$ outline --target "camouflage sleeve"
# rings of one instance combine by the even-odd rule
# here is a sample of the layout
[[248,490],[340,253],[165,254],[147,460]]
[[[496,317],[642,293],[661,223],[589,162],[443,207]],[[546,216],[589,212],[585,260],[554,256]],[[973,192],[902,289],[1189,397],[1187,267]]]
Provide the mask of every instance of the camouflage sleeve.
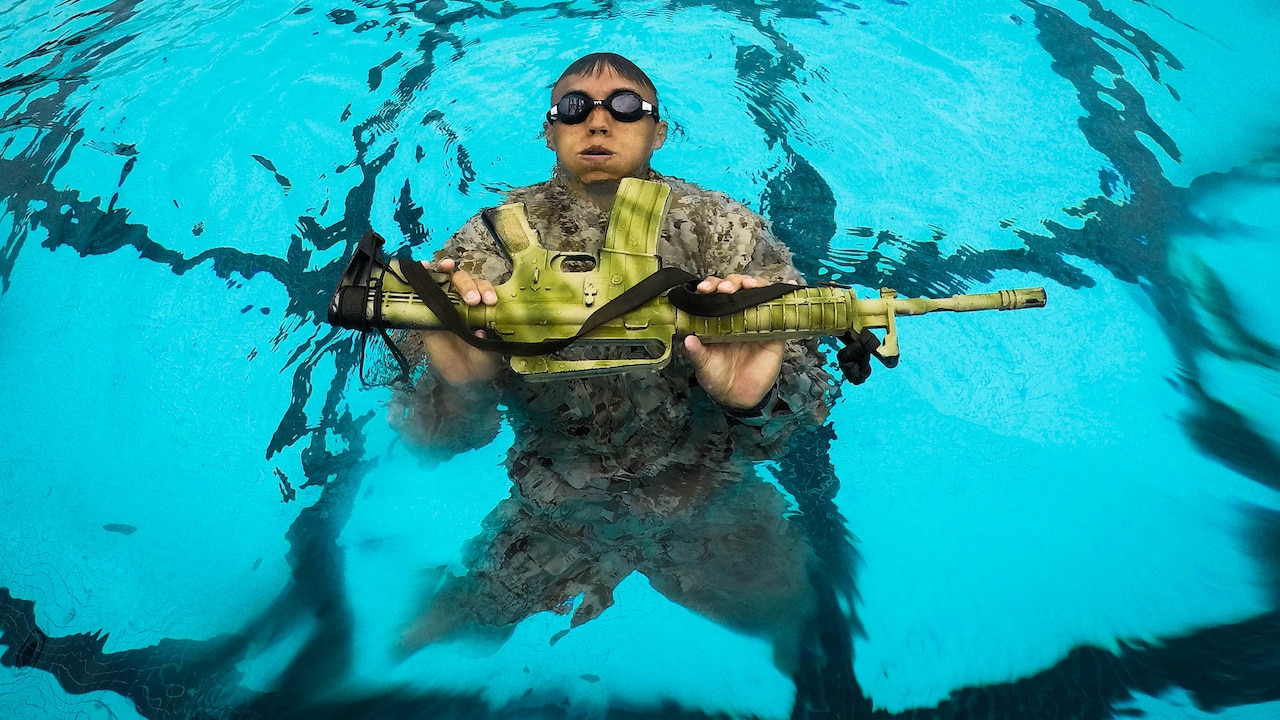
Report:
[[[771,456],[780,450],[790,436],[799,428],[824,422],[830,405],[838,395],[839,387],[825,368],[825,357],[814,340],[787,341],[776,387],[776,399],[760,420],[741,422],[739,432],[759,434],[756,440],[762,456]],[[774,283],[789,282],[803,283],[803,277],[793,265],[791,252],[772,233],[765,219],[740,204],[724,197],[723,215],[715,220],[710,239],[719,246],[706,251],[705,256],[719,259],[719,267],[711,267],[720,276],[737,273],[760,277]]]
[[774,235],[763,217],[721,193],[713,193],[688,211],[694,216],[695,224],[703,228],[698,253],[704,274],[722,277],[732,274],[745,274],[760,277],[772,282],[801,282],[801,274],[793,267],[791,252]]
[[785,450],[787,442],[797,431],[824,423],[831,405],[839,395],[839,385],[825,369],[825,359],[815,339],[787,341],[773,401],[760,418],[735,421],[733,425],[735,444],[748,459],[759,460],[775,458]]
[[501,414],[498,408],[499,390],[494,382],[463,385],[449,385],[432,372],[422,371],[412,387],[397,387],[388,405],[388,422],[417,454],[431,461],[442,461],[459,453],[485,446],[494,440],[501,426]]
[[433,257],[433,263],[449,257],[456,260],[460,269],[475,277],[485,279],[496,285],[506,280],[511,272],[511,263],[505,252],[485,226],[478,213],[455,233]]
[[[496,436],[502,420],[498,407],[500,392],[497,382],[451,385],[443,381],[427,364],[423,342],[425,333],[418,331],[396,331],[392,337],[408,361],[416,367],[412,388],[397,388],[389,404],[389,422],[408,444],[429,460],[440,461],[458,453],[486,445]],[[449,257],[457,260],[461,270],[496,283],[510,274],[510,263],[477,214],[454,234],[441,250],[434,255],[433,263]]]

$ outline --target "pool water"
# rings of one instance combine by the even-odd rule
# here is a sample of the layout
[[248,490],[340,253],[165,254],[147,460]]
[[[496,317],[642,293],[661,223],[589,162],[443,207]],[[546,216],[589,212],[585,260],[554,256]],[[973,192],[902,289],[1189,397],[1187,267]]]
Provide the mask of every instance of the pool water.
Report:
[[[1279,5],[1261,1],[1119,0],[568,2],[51,2],[0,0],[0,412],[0,718],[900,717],[933,718],[1280,718],[1280,311],[1268,295],[1280,279]],[[817,609],[803,629],[810,641],[783,663],[769,640],[675,601],[655,576],[626,573],[600,617],[570,627],[581,604],[530,616],[501,637],[469,636],[400,655],[399,634],[443,577],[463,574],[465,549],[512,490],[502,464],[512,433],[454,457],[426,457],[403,442],[387,419],[391,390],[359,383],[359,343],[324,323],[327,302],[354,244],[369,227],[423,258],[505,190],[545,179],[553,161],[540,136],[549,82],[576,56],[601,49],[626,54],[652,75],[672,130],[655,168],[727,193],[766,215],[808,278],[930,296],[1044,285],[1046,309],[902,319],[903,363],[841,393],[828,422],[758,469],[769,497],[785,499],[761,555],[798,536],[812,557],[806,583]],[[703,514],[732,524],[728,505]]]

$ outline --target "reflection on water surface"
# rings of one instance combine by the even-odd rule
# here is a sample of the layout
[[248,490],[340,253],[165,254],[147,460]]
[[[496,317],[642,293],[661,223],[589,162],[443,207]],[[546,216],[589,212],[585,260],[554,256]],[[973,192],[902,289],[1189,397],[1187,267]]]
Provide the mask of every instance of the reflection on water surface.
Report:
[[[1277,701],[1279,315],[1255,294],[1276,282],[1276,196],[1274,12],[1244,3],[1209,8],[1187,3],[1002,0],[941,9],[912,3],[341,3],[266,9],[230,1],[192,6],[128,0],[99,5],[0,5],[0,313],[6,345],[0,508],[0,701],[7,717],[428,717],[525,715],[1100,718],[1144,712],[1153,717],[1266,717]],[[418,459],[386,420],[390,392],[359,386],[357,344],[321,322],[328,296],[354,244],[369,226],[423,257],[505,189],[544,179],[551,160],[538,137],[547,83],[571,57],[605,46],[652,68],[673,132],[657,169],[723,190],[766,214],[808,278],[929,295],[1044,284],[1051,303],[1042,313],[912,320],[902,325],[904,363],[844,392],[828,423],[732,483],[707,470],[670,485],[539,504],[513,490],[501,467],[510,429],[451,458]],[[412,642],[437,641],[404,658],[401,632],[418,612]]]

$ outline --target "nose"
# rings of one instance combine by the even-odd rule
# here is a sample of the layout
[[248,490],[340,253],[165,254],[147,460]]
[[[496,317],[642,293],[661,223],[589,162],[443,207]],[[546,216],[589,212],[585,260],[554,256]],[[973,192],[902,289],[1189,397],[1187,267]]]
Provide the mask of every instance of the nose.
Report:
[[612,118],[607,110],[602,106],[595,106],[589,114],[587,119],[588,129],[591,134],[608,134],[610,131],[610,125]]

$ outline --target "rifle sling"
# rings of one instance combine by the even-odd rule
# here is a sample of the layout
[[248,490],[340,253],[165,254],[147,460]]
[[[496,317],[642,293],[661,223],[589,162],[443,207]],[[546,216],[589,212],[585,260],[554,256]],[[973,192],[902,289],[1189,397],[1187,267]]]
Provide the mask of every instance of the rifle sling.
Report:
[[552,354],[564,349],[606,323],[634,310],[669,291],[668,299],[678,310],[703,317],[721,317],[776,299],[801,288],[795,285],[775,284],[759,288],[744,289],[732,294],[715,293],[700,294],[694,289],[700,281],[698,277],[678,268],[661,268],[593,312],[575,335],[565,339],[536,342],[519,342],[477,337],[464,321],[444,291],[434,283],[421,264],[414,261],[401,261],[399,269],[407,282],[447,330],[453,333],[473,347],[510,356],[532,356]]
[[690,282],[672,288],[667,298],[677,309],[692,315],[704,317],[721,317],[737,313],[760,304],[777,299],[804,287],[785,283],[771,284],[763,287],[743,289],[731,294],[717,293],[699,294],[694,289],[701,280],[685,272]]

